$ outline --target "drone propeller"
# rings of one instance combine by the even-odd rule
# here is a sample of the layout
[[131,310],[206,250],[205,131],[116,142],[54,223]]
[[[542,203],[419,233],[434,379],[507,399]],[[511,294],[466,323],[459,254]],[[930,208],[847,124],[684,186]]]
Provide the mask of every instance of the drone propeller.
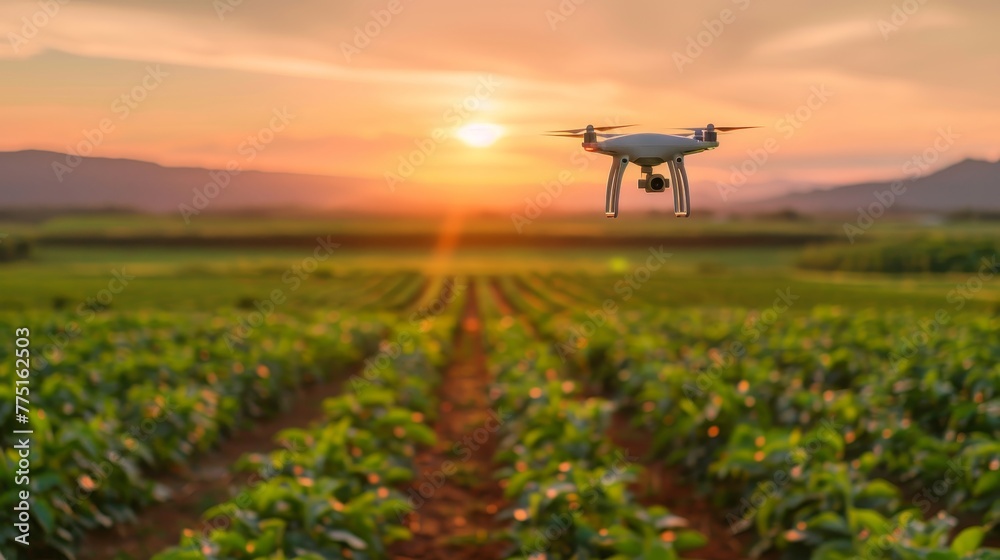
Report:
[[697,141],[718,142],[718,133],[725,133],[743,129],[760,128],[755,126],[745,127],[717,127],[711,123],[704,127],[680,127],[676,130],[687,130],[693,132],[676,135],[679,136],[692,137]]
[[588,125],[588,127],[576,129],[546,131],[549,133],[561,133],[575,135],[584,133],[590,131],[600,132],[635,126],[633,123],[629,125],[621,125],[597,127],[593,127],[592,125]]
[[686,130],[695,132],[714,129],[716,132],[725,133],[738,130],[760,128],[759,126],[724,127],[718,127],[710,124],[706,127],[676,127],[675,130]]
[[[586,134],[582,133],[577,134],[575,133],[572,134],[568,133],[564,133],[560,134],[542,134],[545,136],[559,137],[576,138],[584,138]],[[602,138],[614,138],[622,135],[620,134],[615,134],[595,133],[596,136]]]

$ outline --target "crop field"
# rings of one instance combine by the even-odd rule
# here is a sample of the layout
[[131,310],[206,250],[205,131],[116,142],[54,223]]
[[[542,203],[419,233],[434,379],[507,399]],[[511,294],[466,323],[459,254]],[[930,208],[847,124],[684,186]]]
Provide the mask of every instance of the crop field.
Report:
[[[371,225],[344,224],[317,238],[318,222],[277,221],[263,227],[296,237],[256,248],[247,223],[207,222],[196,243],[151,240],[140,219],[103,217],[23,227],[23,234],[39,239],[30,258],[0,265],[0,329],[11,341],[0,346],[0,411],[4,448],[0,510],[15,513],[24,500],[9,483],[24,475],[31,493],[30,522],[0,526],[0,552],[5,559],[502,559],[812,559],[963,560],[1000,558],[1000,272],[996,266],[996,225],[956,225],[945,233],[976,241],[967,255],[942,251],[941,268],[897,251],[859,248],[869,257],[850,260],[852,245],[827,247],[816,242],[838,234],[836,224],[726,224],[703,228],[695,236],[712,243],[696,248],[641,221],[619,246],[467,246],[444,235],[424,248],[330,242],[374,236]],[[874,248],[910,244],[920,226],[886,223]],[[571,221],[537,236],[601,236]],[[30,463],[21,462],[19,430],[30,429]],[[725,241],[745,230],[756,243]],[[29,533],[30,548],[12,545]],[[934,247],[963,245],[934,239]],[[474,231],[492,236],[487,223]]]

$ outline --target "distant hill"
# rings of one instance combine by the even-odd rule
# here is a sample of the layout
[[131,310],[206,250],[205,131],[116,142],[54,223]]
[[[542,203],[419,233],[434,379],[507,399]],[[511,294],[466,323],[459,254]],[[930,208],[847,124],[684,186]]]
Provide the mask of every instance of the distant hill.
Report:
[[[0,152],[0,208],[121,208],[147,212],[178,212],[181,204],[197,209],[196,203],[203,206],[208,202],[207,211],[220,211],[278,206],[322,210],[364,205],[367,181],[355,178],[252,171],[242,171],[237,173],[199,168],[173,168],[136,160],[100,158],[80,158],[76,167],[68,167],[66,154],[31,150],[15,152]],[[202,193],[204,199],[197,199],[196,190]],[[212,183],[221,188],[205,187]]]
[[[233,175],[224,171],[187,167],[166,167],[153,163],[127,159],[81,158],[73,168],[68,167],[66,154],[31,150],[15,152],[0,152],[0,210],[25,209],[97,210],[101,209],[161,213],[179,213],[181,204],[193,209],[208,204],[204,212],[296,210],[348,212],[352,214],[386,214],[435,212],[434,201],[448,190],[406,188],[392,193],[381,180],[301,174],[245,171]],[[1000,212],[1000,163],[966,160],[929,175],[905,182],[906,192],[897,198],[890,211]],[[867,183],[826,189],[819,189],[722,207],[701,200],[699,208],[741,213],[757,213],[789,210],[804,214],[827,213],[852,213],[877,201],[874,192],[890,189],[892,183]],[[603,185],[582,185],[578,195],[562,197],[552,209],[555,213],[580,212],[590,215],[598,214],[603,198]],[[511,205],[506,211],[524,212],[522,197],[498,192],[489,195],[494,204]],[[663,198],[662,210],[669,213],[669,198]],[[210,197],[214,184],[220,186],[214,198]],[[631,212],[642,211],[632,203]]]
[[[892,212],[906,211],[952,213],[968,210],[993,212],[1000,211],[1000,163],[968,159],[928,175],[914,179],[902,178],[905,191],[896,196],[893,204],[886,204]],[[893,182],[867,183],[790,194],[746,204],[740,208],[740,212],[754,212],[768,210],[786,209],[807,214],[856,212],[858,207],[867,208],[878,201],[874,193],[890,190]]]

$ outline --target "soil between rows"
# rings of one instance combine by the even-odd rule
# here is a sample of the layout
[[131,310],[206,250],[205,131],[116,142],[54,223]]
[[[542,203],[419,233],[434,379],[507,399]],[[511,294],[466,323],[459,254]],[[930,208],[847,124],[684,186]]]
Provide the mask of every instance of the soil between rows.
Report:
[[413,510],[407,519],[414,539],[396,544],[391,548],[392,557],[399,559],[499,559],[508,545],[495,537],[504,530],[496,520],[496,512],[504,507],[502,490],[493,475],[497,467],[492,460],[500,433],[496,412],[490,409],[488,395],[490,380],[484,352],[476,282],[470,282],[460,327],[455,334],[453,360],[446,369],[438,391],[440,410],[434,427],[437,437],[437,445],[419,450],[416,460],[417,471],[415,480],[405,491],[412,500]]

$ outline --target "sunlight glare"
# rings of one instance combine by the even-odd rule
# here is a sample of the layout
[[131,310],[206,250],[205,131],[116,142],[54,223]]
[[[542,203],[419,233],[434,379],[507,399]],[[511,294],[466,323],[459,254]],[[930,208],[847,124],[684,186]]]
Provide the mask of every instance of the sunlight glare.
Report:
[[456,133],[457,137],[470,146],[482,148],[487,147],[493,144],[498,140],[502,133],[502,128],[494,124],[479,123],[467,125],[459,129]]

